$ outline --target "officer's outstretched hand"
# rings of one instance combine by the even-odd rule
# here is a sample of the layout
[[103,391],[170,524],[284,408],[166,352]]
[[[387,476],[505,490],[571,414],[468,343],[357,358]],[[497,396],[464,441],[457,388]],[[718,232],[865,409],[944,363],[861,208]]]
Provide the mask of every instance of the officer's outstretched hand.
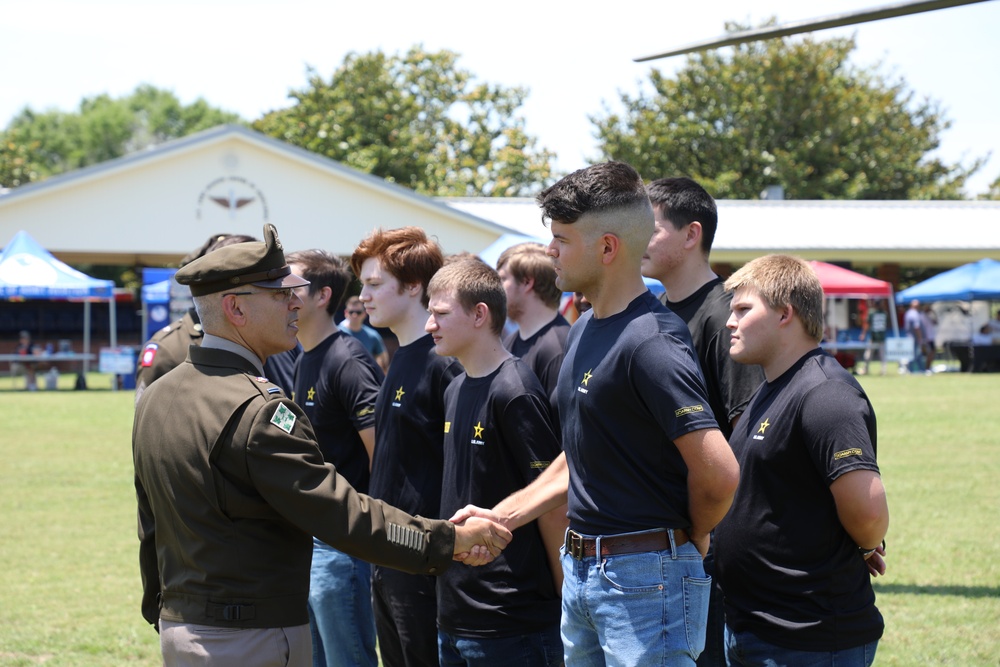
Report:
[[[471,517],[461,522],[456,524],[456,528],[454,549],[455,559],[469,565],[482,565],[492,561],[505,548],[512,538],[511,532],[500,524],[488,519],[480,517]],[[471,560],[468,555],[476,546],[481,547],[476,550],[478,557]]]

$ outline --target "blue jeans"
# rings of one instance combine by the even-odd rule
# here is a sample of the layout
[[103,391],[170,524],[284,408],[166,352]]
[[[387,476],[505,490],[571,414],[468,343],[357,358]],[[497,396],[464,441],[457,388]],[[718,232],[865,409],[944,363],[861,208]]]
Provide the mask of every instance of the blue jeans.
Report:
[[313,644],[313,667],[328,667],[375,666],[379,663],[375,647],[375,629],[371,598],[371,569],[368,563],[351,557],[314,538],[308,607]]
[[529,667],[558,667],[563,665],[563,650],[558,626],[554,625],[549,629],[535,633],[499,638],[474,638],[451,635],[442,631],[438,632],[439,663],[441,667],[506,667],[510,665]]
[[805,651],[780,647],[765,642],[751,632],[735,632],[727,625],[726,633],[727,665],[732,667],[870,667],[874,661],[878,640],[860,646],[838,651]]
[[704,646],[711,581],[705,574],[700,553],[689,541],[675,549],[577,560],[563,550],[561,554],[564,576],[561,628],[566,664],[576,667],[679,665],[691,667]]

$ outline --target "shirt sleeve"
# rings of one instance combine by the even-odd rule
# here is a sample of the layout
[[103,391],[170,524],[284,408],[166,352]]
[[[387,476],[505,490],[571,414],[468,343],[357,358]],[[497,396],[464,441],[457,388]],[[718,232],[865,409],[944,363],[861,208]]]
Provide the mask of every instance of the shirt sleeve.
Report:
[[878,472],[874,438],[875,426],[875,417],[868,402],[857,389],[841,381],[832,380],[821,383],[809,391],[803,400],[800,416],[800,425],[813,463],[829,485],[842,475],[853,470],[870,470]]

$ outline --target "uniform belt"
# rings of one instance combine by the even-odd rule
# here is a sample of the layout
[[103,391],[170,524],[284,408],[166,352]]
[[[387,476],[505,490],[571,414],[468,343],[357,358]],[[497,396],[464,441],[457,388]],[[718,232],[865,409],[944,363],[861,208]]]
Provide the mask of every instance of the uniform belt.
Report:
[[[605,556],[666,550],[671,548],[669,530],[604,536],[599,538],[586,537],[569,529],[566,534],[565,548],[567,553],[577,560],[587,557],[597,556],[597,545],[600,541],[600,556]],[[685,531],[681,529],[673,529],[673,546],[679,546],[687,543],[689,539]]]

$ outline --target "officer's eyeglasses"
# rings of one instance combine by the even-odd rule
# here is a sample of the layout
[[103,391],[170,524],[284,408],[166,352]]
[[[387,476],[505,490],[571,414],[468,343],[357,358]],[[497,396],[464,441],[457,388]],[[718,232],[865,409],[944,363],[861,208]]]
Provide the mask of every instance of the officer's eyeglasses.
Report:
[[233,295],[236,296],[262,294],[269,294],[287,303],[290,301],[294,293],[294,288],[281,288],[279,289],[271,289],[264,291],[256,291],[228,292],[223,294],[223,296]]

